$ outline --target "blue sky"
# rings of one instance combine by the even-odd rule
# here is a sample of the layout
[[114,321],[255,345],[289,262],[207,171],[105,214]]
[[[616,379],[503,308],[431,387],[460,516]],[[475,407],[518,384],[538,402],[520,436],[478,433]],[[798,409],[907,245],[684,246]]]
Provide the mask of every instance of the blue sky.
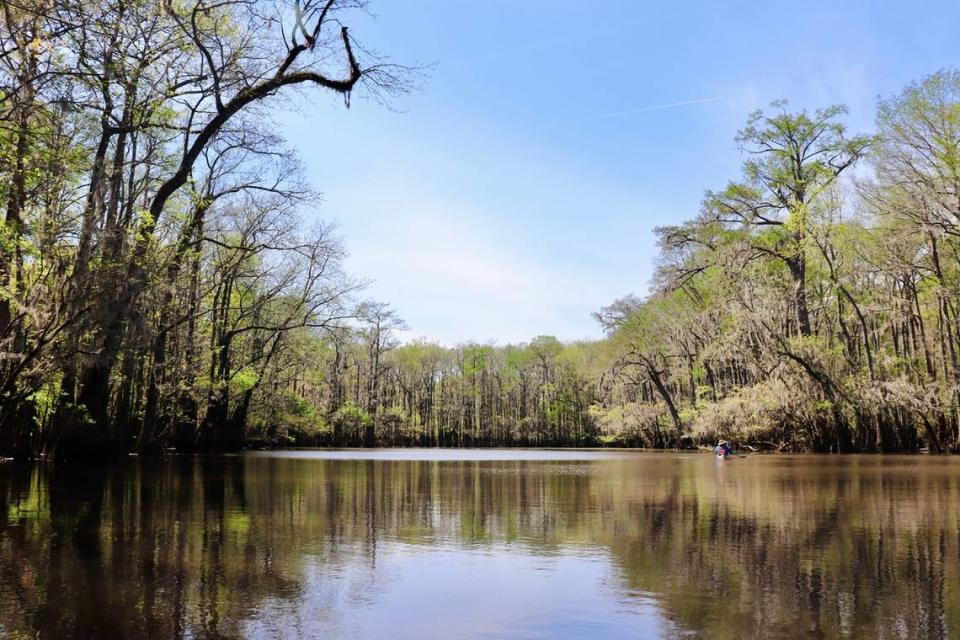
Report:
[[392,110],[370,101],[356,101],[348,112],[338,99],[314,93],[294,100],[299,109],[282,114],[279,124],[303,156],[311,182],[326,195],[324,205],[311,215],[337,222],[350,253],[347,269],[372,281],[367,295],[392,303],[411,328],[406,337],[425,337],[450,345],[467,341],[519,342],[544,333],[570,340],[602,335],[589,313],[622,295],[645,292],[657,256],[652,228],[694,216],[704,189],[721,187],[738,173],[740,158],[733,137],[750,111],[785,97],[795,109],[847,103],[852,131],[870,131],[876,100],[939,68],[960,65],[955,25],[960,24],[960,4],[953,2],[661,2],[383,0],[371,4],[377,18],[354,20],[351,32],[358,40],[402,63],[433,63],[421,90],[394,101]]

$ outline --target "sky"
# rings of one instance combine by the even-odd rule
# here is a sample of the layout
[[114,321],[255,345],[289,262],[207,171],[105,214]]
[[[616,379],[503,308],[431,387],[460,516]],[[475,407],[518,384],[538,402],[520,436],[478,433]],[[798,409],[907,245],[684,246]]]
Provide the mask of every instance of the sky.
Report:
[[750,112],[784,98],[794,110],[846,103],[851,132],[872,131],[877,97],[888,97],[939,68],[960,65],[955,25],[960,24],[960,2],[688,2],[489,0],[373,0],[370,15],[350,20],[352,37],[396,63],[426,67],[414,92],[388,101],[354,100],[348,110],[341,99],[315,92],[289,100],[277,123],[304,161],[309,181],[324,194],[324,204],[307,216],[336,223],[349,253],[347,271],[371,282],[364,295],[391,303],[409,327],[403,339],[427,339],[450,345],[472,341],[500,344],[524,342],[538,335],[553,335],[564,341],[599,338],[603,333],[590,314],[624,294],[645,294],[657,257],[654,228],[696,216],[704,190],[721,188],[738,175],[741,157],[733,138]]

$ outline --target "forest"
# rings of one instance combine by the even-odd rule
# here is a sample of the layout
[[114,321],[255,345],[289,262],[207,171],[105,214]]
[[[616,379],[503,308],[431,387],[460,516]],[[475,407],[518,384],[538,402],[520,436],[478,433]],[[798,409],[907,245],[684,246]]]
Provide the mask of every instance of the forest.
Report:
[[223,0],[135,1],[6,0],[0,23],[0,456],[71,459],[166,451],[226,451],[265,446],[578,446],[693,447],[725,436],[745,447],[783,451],[959,451],[960,434],[960,71],[942,69],[878,101],[873,132],[850,132],[842,104],[800,111],[781,101],[750,115],[737,136],[743,170],[725,185],[706,185],[701,207],[682,224],[655,229],[660,248],[655,277],[642,296],[626,296],[595,312],[606,338],[568,344],[543,335],[520,345],[401,343],[398,332],[407,327],[390,303],[365,298],[362,278],[344,271],[345,248],[334,227],[317,222],[320,185],[309,184],[296,149],[278,135],[270,116],[297,95],[384,102],[417,88],[423,70],[391,62],[356,41],[348,21],[366,6],[357,0],[302,0],[286,4]]

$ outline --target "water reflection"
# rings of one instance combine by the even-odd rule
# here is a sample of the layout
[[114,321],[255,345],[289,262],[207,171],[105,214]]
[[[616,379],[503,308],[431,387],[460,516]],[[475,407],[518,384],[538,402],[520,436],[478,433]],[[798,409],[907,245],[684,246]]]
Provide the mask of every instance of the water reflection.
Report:
[[526,459],[384,459],[300,453],[295,456],[257,455],[217,458],[175,458],[162,462],[135,461],[106,471],[0,464],[0,636],[89,637],[557,638],[673,637],[682,633],[711,638],[876,638],[957,637],[960,631],[960,460],[922,457],[757,457],[716,464],[709,456],[644,454],[613,456],[526,454]]

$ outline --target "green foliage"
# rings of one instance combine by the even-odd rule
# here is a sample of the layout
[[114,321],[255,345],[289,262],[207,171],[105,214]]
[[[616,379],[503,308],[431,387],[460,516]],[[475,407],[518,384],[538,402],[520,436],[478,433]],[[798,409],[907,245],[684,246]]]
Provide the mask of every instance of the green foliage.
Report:
[[36,428],[41,429],[45,428],[49,423],[61,400],[61,388],[62,374],[58,373],[44,383],[27,398],[33,405],[33,415]]
[[474,376],[486,370],[491,362],[493,354],[493,348],[486,345],[469,344],[462,348],[463,368],[464,375],[469,376]]
[[348,402],[334,412],[330,419],[331,424],[336,428],[345,432],[355,431],[373,424],[373,417],[366,411],[351,402]]
[[242,394],[254,388],[259,381],[259,376],[253,367],[248,366],[241,369],[234,374],[230,380],[230,388],[233,393]]

